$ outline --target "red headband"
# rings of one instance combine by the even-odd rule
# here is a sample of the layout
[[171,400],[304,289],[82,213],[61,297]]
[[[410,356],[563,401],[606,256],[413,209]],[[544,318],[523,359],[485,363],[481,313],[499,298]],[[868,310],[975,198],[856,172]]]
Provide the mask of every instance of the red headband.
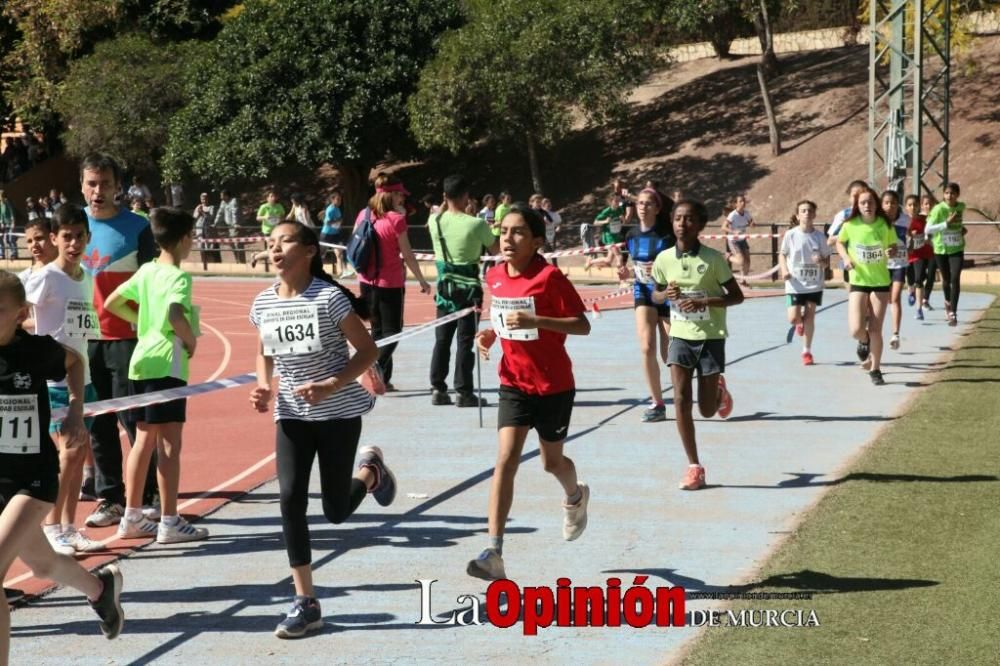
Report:
[[410,194],[406,189],[402,183],[395,183],[391,184],[380,186],[376,188],[376,193],[389,193],[400,192],[406,195]]

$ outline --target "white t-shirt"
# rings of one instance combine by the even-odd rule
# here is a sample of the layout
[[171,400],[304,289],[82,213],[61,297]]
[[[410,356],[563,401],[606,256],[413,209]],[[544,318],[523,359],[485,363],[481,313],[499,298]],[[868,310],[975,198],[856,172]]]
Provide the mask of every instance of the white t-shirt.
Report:
[[731,228],[734,233],[743,233],[749,226],[752,221],[752,217],[748,210],[744,209],[743,214],[735,210],[731,211],[727,217],[727,220]]
[[547,243],[551,244],[554,240],[556,232],[556,228],[561,224],[561,217],[557,212],[551,211],[547,211],[549,217],[546,221],[545,234]]
[[817,229],[807,233],[802,228],[797,226],[787,231],[782,240],[781,253],[786,259],[786,263],[792,278],[785,281],[785,294],[811,293],[824,290],[824,268],[820,262],[814,260],[814,255],[824,258],[832,255],[832,248],[826,243],[826,237],[822,231]]
[[910,216],[902,211],[894,222],[893,226],[897,236],[897,241],[896,256],[888,258],[887,267],[891,270],[895,269],[906,268],[908,264],[908,253],[906,245],[907,234],[910,223]]
[[[26,300],[33,305],[33,316],[36,335],[50,335],[58,342],[76,352],[83,363],[85,385],[91,383],[88,357],[88,340],[100,338],[98,318],[93,305],[93,277],[83,273],[81,280],[75,280],[54,264],[50,263],[33,275],[26,285]],[[65,381],[55,382],[50,381],[49,385],[55,387],[66,387]]]

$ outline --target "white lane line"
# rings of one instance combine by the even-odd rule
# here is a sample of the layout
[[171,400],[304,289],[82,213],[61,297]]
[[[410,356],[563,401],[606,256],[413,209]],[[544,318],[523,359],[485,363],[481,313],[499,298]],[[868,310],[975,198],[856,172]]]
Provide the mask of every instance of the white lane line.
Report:
[[224,349],[223,359],[215,372],[203,381],[208,382],[214,381],[220,376],[228,365],[230,360],[232,351],[230,343],[226,335],[213,326],[203,321],[201,323],[203,327],[211,331],[222,342]]
[[[208,497],[215,493],[225,489],[231,485],[237,483],[271,462],[275,459],[275,454],[271,453],[267,456],[242,472],[218,485],[178,505],[178,512]],[[3,582],[4,586],[11,587],[32,578],[34,574],[29,571],[9,580]],[[116,533],[99,542],[102,546],[108,546],[119,541],[123,543],[127,541],[144,544],[148,541],[132,539],[120,541]],[[114,555],[113,560],[121,559],[122,555]]]

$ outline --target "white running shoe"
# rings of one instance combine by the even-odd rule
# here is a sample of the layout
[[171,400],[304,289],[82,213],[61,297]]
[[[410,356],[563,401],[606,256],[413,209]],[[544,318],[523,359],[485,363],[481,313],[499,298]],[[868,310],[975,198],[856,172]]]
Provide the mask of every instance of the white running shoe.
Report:
[[563,505],[564,512],[563,531],[563,536],[566,541],[572,541],[578,538],[586,528],[588,520],[588,515],[587,511],[588,507],[590,492],[589,488],[586,484],[578,483],[581,494],[581,499],[574,505]]
[[207,538],[210,532],[205,528],[191,526],[183,517],[179,517],[177,522],[171,526],[162,520],[159,524],[156,539],[158,543],[163,544],[178,543],[203,540]]
[[124,510],[121,505],[105,500],[103,500],[92,514],[85,519],[85,525],[92,527],[104,527],[113,525],[121,520],[124,514]]
[[485,580],[498,580],[506,578],[503,561],[501,555],[494,549],[488,548],[483,550],[477,558],[469,562],[467,566],[467,573],[471,576]]
[[118,537],[124,539],[154,538],[157,534],[158,524],[148,519],[144,516],[139,520],[133,521],[123,516],[119,522],[118,533]]
[[59,525],[43,526],[43,531],[51,547],[56,553],[69,556],[75,555],[76,550],[73,544],[66,534]]
[[63,535],[72,545],[77,553],[91,553],[106,550],[106,546],[100,542],[91,539],[76,529],[75,526],[70,525],[65,528]]

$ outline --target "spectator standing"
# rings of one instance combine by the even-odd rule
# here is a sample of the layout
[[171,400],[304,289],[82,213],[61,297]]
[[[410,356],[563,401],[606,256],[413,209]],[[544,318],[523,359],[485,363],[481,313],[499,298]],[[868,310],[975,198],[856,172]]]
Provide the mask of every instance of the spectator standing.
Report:
[[127,191],[126,194],[130,199],[134,200],[138,199],[144,201],[152,198],[152,194],[149,188],[144,183],[141,177],[135,175],[132,180],[132,184]]
[[8,248],[13,258],[17,257],[16,237],[12,235],[14,231],[15,221],[15,210],[12,204],[5,194],[4,190],[0,189],[0,259],[6,259]]
[[[220,191],[220,201],[215,214],[214,226],[219,237],[223,237],[227,235],[231,238],[238,238],[241,234],[241,221],[239,204],[237,199],[227,188]],[[242,246],[238,244],[233,244],[235,260],[239,263],[245,262],[245,252],[241,249],[234,249]]]
[[208,240],[217,237],[214,221],[216,216],[216,207],[210,204],[208,193],[204,192],[199,195],[199,203],[194,210],[192,215],[195,222],[195,235],[202,240],[201,247],[202,257],[205,262],[221,263],[221,253],[218,249],[208,250],[209,244]]

